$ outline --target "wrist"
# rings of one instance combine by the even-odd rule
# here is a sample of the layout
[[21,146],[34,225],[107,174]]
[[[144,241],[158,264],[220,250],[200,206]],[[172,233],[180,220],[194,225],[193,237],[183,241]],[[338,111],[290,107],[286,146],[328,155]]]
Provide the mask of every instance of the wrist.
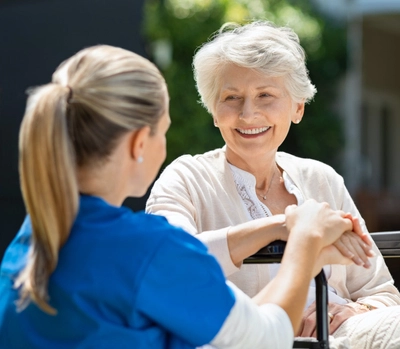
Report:
[[376,309],[377,308],[369,304],[360,302],[355,302],[358,304],[363,308],[368,310],[369,311]]
[[370,311],[376,309],[376,308],[371,305],[367,304],[368,303],[355,302],[351,302],[346,305],[354,309],[359,313],[369,312]]

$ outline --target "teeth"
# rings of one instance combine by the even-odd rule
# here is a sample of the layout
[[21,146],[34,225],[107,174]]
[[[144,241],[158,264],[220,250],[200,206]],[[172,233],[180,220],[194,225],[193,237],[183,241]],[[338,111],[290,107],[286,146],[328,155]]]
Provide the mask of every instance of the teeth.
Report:
[[262,128],[246,129],[237,129],[240,133],[245,134],[258,134],[264,132],[270,128],[271,127],[264,127]]

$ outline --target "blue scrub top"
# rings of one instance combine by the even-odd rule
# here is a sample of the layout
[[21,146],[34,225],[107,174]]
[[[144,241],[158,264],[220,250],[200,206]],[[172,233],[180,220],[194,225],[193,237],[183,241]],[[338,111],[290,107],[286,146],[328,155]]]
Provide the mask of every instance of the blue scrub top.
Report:
[[31,236],[31,225],[28,217],[6,252],[2,262],[0,276],[0,348],[97,348],[133,348],[140,349],[193,348],[210,342],[218,332],[235,302],[234,295],[226,284],[222,271],[215,258],[208,253],[206,247],[197,239],[180,229],[171,226],[164,217],[134,212],[124,207],[115,207],[96,197],[81,195],[79,212],[67,242],[60,250],[58,265],[49,280],[50,305],[57,310],[57,315],[53,316],[45,313],[32,303],[19,313],[16,309],[17,290],[13,289],[13,280],[26,262]]

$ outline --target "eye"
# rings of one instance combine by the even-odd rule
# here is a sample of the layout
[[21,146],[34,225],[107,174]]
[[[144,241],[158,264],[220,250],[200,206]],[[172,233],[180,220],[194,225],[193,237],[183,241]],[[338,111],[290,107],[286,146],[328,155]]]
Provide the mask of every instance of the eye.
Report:
[[271,95],[265,92],[263,94],[262,92],[259,96],[262,98],[267,97],[271,97]]
[[239,97],[235,95],[229,95],[225,97],[225,99],[226,101],[231,100],[235,100],[239,99]]

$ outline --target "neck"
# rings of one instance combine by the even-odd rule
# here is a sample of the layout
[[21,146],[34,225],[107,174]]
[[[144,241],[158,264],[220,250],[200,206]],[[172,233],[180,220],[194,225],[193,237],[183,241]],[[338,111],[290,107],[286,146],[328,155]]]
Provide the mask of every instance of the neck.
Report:
[[276,151],[272,151],[268,153],[261,156],[258,154],[256,154],[252,157],[244,157],[239,155],[227,147],[226,152],[226,158],[228,162],[237,167],[247,172],[251,173],[255,177],[256,181],[256,188],[257,195],[264,197],[277,180],[280,181],[280,177],[281,173],[275,161]]
[[112,175],[114,171],[107,171],[106,167],[101,166],[97,166],[91,169],[83,168],[78,169],[78,177],[79,191],[85,194],[99,197],[103,199],[110,204],[116,206],[121,206],[126,197],[123,193],[122,187],[120,189],[118,183],[121,183],[114,178],[119,178],[117,174]]
[[275,181],[275,180],[280,178],[280,172],[275,162],[273,162],[273,164],[269,166],[268,171],[267,168],[266,168],[263,174],[258,177],[256,177],[256,190],[257,194],[261,194],[262,197],[266,196],[271,188],[271,187]]
[[129,184],[131,180],[130,176],[132,175],[131,166],[132,161],[129,155],[129,141],[128,137],[124,136],[112,153],[106,158],[78,168],[77,173],[78,183],[80,192],[89,195],[100,197],[110,204],[116,206],[121,206],[124,200],[129,196],[130,192]]

